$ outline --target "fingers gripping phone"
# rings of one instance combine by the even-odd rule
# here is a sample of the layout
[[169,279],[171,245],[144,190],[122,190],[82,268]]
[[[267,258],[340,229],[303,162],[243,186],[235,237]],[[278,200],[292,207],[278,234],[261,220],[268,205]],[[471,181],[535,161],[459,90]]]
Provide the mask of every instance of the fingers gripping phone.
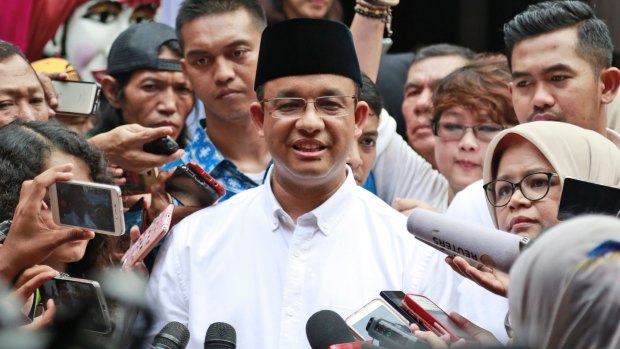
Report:
[[192,162],[190,162],[185,165],[178,166],[166,183],[166,192],[171,195],[184,206],[207,207],[213,204],[226,193],[225,189],[210,175],[198,165]]
[[405,293],[401,291],[381,291],[380,295],[386,302],[388,304],[404,318],[410,323],[416,324],[422,330],[429,330],[420,322],[404,308],[403,303],[405,297]]
[[98,282],[90,280],[63,276],[59,276],[43,284],[40,290],[42,299],[46,303],[49,298],[53,299],[58,313],[70,316],[75,316],[77,311],[83,309],[84,312],[80,318],[79,324],[81,328],[85,330],[103,333],[109,333],[112,327],[109,315],[108,307],[101,288]]
[[151,224],[135,243],[128,249],[121,259],[123,269],[128,269],[137,262],[142,261],[146,256],[169,231],[174,205],[171,204],[167,206],[159,216],[155,218]]
[[73,181],[54,183],[49,189],[50,203],[54,222],[63,226],[77,227],[94,231],[94,232],[118,236],[123,235],[125,230],[122,208],[121,192],[118,186],[87,182]]
[[371,318],[385,320],[391,323],[407,333],[411,333],[411,332],[408,326],[409,324],[405,318],[390,308],[390,307],[386,302],[381,299],[374,299],[363,307],[348,317],[345,321],[357,338],[364,341],[373,340],[373,337],[368,332],[367,327]]
[[450,319],[447,313],[446,313],[433,302],[425,296],[412,294],[407,294],[404,299],[403,305],[405,309],[428,329],[433,331],[439,336],[447,333],[450,337],[451,341],[456,341],[462,338],[466,340],[474,339],[471,336]]
[[124,171],[124,176],[126,180],[126,184],[121,186],[121,190],[123,194],[133,195],[140,194],[148,193],[151,186],[156,182],[159,171],[157,168],[151,168],[145,172],[141,173],[129,171]]

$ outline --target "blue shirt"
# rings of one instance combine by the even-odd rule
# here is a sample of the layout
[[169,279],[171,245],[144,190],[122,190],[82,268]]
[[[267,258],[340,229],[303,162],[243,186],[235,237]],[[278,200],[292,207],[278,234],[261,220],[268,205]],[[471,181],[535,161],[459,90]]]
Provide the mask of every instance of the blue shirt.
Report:
[[185,149],[185,154],[181,159],[163,166],[161,170],[167,170],[192,161],[200,165],[203,169],[211,174],[226,190],[226,195],[218,201],[223,202],[238,193],[257,186],[260,184],[255,182],[237,169],[233,162],[227,159],[223,155],[212,142],[202,127],[199,127],[196,131],[193,141]]

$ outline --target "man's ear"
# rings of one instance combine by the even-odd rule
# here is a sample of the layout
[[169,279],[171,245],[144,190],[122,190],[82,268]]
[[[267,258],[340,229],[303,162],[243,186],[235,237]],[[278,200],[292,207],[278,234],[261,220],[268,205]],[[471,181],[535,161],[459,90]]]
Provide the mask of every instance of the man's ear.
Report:
[[354,136],[357,137],[361,136],[363,124],[367,117],[369,112],[369,107],[367,103],[363,101],[359,101],[356,105],[355,114],[355,131]]
[[620,86],[620,70],[614,66],[609,68],[605,69],[601,72],[601,81],[602,87],[601,102],[605,104],[611,103],[616,96],[618,89]]
[[105,96],[107,100],[113,108],[117,109],[121,109],[120,96],[120,91],[116,81],[113,77],[109,75],[105,75],[101,81],[101,89]]
[[261,104],[258,102],[253,102],[250,107],[250,112],[251,118],[253,123],[257,129],[259,136],[264,137],[264,130],[263,130],[265,114]]
[[509,82],[507,85],[510,95],[512,96],[513,92],[513,88],[514,86],[513,82]]

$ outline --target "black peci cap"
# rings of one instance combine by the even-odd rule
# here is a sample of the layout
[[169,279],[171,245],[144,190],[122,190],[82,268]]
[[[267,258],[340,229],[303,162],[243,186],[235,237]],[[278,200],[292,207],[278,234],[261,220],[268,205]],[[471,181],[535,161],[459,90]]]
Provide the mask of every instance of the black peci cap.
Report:
[[162,59],[158,58],[161,46],[166,42],[177,39],[174,29],[167,25],[155,22],[147,22],[131,26],[120,34],[115,40],[112,45],[108,55],[107,74],[113,75],[141,70],[151,70],[182,71],[179,59]]
[[333,74],[348,77],[361,86],[361,74],[351,33],[345,25],[335,21],[316,19],[303,19],[299,18],[285,21],[269,26],[263,31],[258,60],[255,84],[255,88],[271,80],[288,76],[316,74]]

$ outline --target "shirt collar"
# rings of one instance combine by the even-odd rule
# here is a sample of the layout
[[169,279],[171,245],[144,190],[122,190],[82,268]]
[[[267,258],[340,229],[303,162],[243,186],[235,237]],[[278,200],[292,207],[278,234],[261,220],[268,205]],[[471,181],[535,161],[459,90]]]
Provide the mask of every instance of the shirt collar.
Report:
[[[342,212],[352,207],[353,194],[357,186],[351,170],[347,165],[347,175],[344,181],[335,193],[326,201],[318,207],[311,211],[302,215],[298,219],[298,223],[305,222],[314,221],[320,231],[327,236],[333,232],[335,228],[344,216]],[[271,181],[273,167],[272,165],[267,174],[265,181],[265,186],[266,200],[265,204],[266,212],[272,219],[272,231],[276,231],[280,223],[294,227],[294,223],[289,215],[282,208],[272,192]]]

